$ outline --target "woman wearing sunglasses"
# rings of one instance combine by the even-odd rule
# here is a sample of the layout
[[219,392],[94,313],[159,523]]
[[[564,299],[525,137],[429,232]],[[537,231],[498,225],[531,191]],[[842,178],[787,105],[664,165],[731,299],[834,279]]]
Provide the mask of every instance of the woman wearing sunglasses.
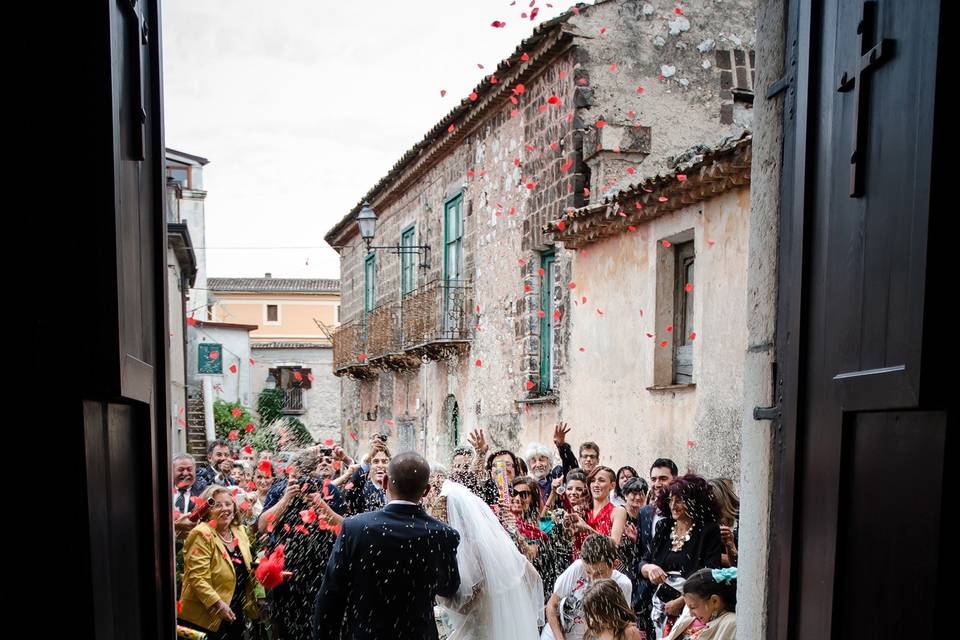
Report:
[[562,533],[562,526],[554,521],[549,512],[541,519],[541,495],[538,482],[531,476],[522,476],[514,479],[509,491],[510,497],[510,509],[515,523],[516,533],[515,538],[520,549],[530,560],[541,577],[544,588],[544,601],[551,595],[555,580],[571,562],[571,551],[569,542]]

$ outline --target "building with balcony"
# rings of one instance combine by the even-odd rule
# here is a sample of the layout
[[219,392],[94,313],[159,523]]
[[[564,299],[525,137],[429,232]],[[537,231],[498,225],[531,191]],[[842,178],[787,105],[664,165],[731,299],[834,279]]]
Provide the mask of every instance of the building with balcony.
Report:
[[[705,242],[703,207],[691,206],[649,222],[619,215],[617,194],[650,189],[648,181],[695,165],[707,172],[715,169],[710,149],[724,149],[748,130],[752,81],[753,5],[739,0],[711,6],[710,15],[694,21],[665,8],[618,0],[578,6],[541,25],[392,168],[324,237],[341,256],[342,324],[334,335],[334,372],[342,378],[341,420],[346,442],[364,443],[372,431],[386,431],[395,450],[415,449],[443,463],[471,429],[483,427],[493,448],[514,448],[532,440],[549,441],[556,422],[571,419],[573,441],[597,440],[604,464],[646,464],[661,455],[737,478],[737,457],[730,468],[691,456],[692,436],[737,442],[737,426],[725,418],[712,432],[705,425],[727,406],[711,408],[695,400],[706,385],[730,383],[727,394],[706,393],[710,399],[736,397],[738,374],[710,381],[701,377],[700,347],[671,341],[662,349],[678,355],[667,359],[626,336],[669,333],[666,326],[645,328],[640,312],[667,314],[654,294],[679,274],[660,266],[651,235],[666,229],[677,240]],[[745,270],[743,209],[714,205],[710,215],[734,237],[713,275],[697,274],[706,281],[719,283],[727,273]],[[730,338],[730,349],[742,348],[743,322],[731,320],[726,334],[697,327],[705,340]],[[691,303],[688,322],[693,330],[703,309]],[[596,237],[592,226],[616,225],[616,232]],[[602,394],[589,381],[607,380]],[[710,316],[724,316],[721,308],[710,308]],[[569,221],[577,233],[563,235]]]

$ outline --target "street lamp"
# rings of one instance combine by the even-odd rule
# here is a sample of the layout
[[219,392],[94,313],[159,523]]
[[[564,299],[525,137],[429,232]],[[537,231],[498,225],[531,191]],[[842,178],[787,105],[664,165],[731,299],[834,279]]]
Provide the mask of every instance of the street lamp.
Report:
[[374,238],[377,216],[368,202],[364,202],[361,209],[357,215],[356,220],[361,236],[369,253],[378,250],[386,250],[398,255],[407,254],[416,254],[420,257],[419,267],[425,270],[430,268],[430,247],[426,245],[403,245],[399,244],[393,245],[371,245]]
[[356,219],[361,235],[369,251],[374,236],[377,217],[375,213],[366,201],[364,202],[361,210],[358,214]]

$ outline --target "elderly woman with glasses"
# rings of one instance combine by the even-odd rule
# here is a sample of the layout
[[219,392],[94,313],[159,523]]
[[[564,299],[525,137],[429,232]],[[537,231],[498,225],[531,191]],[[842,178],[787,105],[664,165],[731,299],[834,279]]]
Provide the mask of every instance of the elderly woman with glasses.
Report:
[[188,536],[184,546],[184,564],[183,587],[178,607],[181,620],[192,626],[211,633],[211,637],[242,640],[246,619],[256,618],[258,614],[254,590],[256,582],[252,572],[252,559],[249,539],[239,519],[232,488],[214,485],[207,488],[201,498],[209,504],[209,519],[196,525]]

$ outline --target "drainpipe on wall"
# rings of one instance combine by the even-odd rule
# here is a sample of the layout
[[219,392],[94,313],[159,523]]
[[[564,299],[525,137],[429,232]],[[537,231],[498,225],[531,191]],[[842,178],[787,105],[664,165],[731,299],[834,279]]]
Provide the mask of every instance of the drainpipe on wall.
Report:
[[214,399],[212,380],[208,375],[202,378],[204,409],[204,419],[206,439],[208,443],[216,439],[213,407]]

